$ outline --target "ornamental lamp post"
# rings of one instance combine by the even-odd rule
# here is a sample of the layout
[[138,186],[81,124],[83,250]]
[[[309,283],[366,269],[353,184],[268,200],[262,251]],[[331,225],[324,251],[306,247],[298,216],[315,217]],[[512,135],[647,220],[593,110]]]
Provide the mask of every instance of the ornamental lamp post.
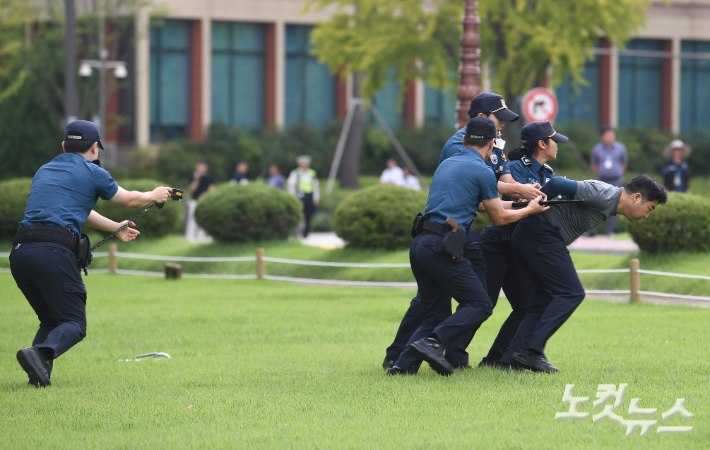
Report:
[[456,93],[458,98],[457,107],[457,127],[460,128],[466,125],[469,119],[468,112],[470,101],[481,92],[480,81],[481,70],[480,61],[480,37],[477,30],[480,23],[477,11],[477,0],[465,0],[465,10],[463,20],[463,32],[460,40],[461,46],[461,58],[459,68],[459,75],[460,83]]

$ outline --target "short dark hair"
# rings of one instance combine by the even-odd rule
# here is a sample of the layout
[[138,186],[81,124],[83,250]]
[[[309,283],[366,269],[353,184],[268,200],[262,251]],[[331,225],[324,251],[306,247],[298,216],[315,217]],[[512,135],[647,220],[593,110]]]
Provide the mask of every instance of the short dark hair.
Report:
[[604,125],[600,130],[600,135],[602,135],[609,131],[614,131],[614,128],[609,125]]
[[464,145],[468,146],[472,146],[480,148],[487,146],[491,141],[493,139],[471,139],[466,136],[464,136]]
[[668,200],[668,195],[665,188],[653,178],[648,175],[645,174],[637,176],[624,186],[626,193],[630,195],[638,193],[642,194],[642,202],[657,201],[661,204],[665,204]]
[[64,140],[64,148],[67,153],[75,153],[82,154],[88,151],[97,141],[75,140]]

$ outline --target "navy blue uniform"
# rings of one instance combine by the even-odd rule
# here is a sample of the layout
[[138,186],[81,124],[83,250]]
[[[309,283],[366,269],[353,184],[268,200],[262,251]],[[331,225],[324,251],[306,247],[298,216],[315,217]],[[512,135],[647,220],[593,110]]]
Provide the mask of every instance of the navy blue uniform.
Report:
[[[18,287],[23,293],[39,318],[41,324],[32,344],[52,360],[57,358],[86,336],[86,289],[80,274],[80,269],[75,253],[65,246],[51,242],[24,242],[14,246],[10,255],[11,270]],[[34,177],[23,220],[18,224],[23,227],[41,224],[68,230],[78,235],[88,216],[99,198],[109,200],[118,192],[118,186],[108,172],[78,154],[66,153],[58,156],[40,168]]]
[[[486,320],[492,312],[492,306],[482,282],[473,270],[471,263],[467,258],[453,259],[438,250],[443,236],[425,231],[415,237],[410,248],[410,263],[419,288],[419,295],[425,316],[421,325],[410,338],[408,344],[430,336],[435,337],[444,347],[448,347],[456,338]],[[425,211],[424,218],[436,224],[444,225],[447,217],[451,217],[461,226],[468,228],[476,214],[478,204],[483,200],[498,197],[496,179],[476,149],[465,148],[441,164],[434,175]],[[419,361],[407,346],[394,365],[402,369],[409,369]],[[458,301],[459,305],[455,313],[451,314],[451,296]]]
[[[480,237],[481,245],[488,269],[486,275],[486,283],[489,295],[494,308],[502,288],[511,306],[512,310],[509,316],[503,324],[486,357],[488,363],[500,360],[508,347],[518,327],[528,311],[527,304],[528,292],[520,274],[520,270],[512,251],[510,239],[518,222],[502,226],[490,225],[483,230]],[[536,159],[524,156],[521,160],[510,161],[509,165],[511,174],[516,181],[522,184],[530,184],[539,183],[542,187],[550,180],[555,177],[555,173],[548,164],[541,165]]]
[[[497,180],[502,175],[511,174],[506,157],[502,149],[494,146],[492,153],[486,163],[494,172]],[[444,161],[454,155],[459,151],[465,148],[463,142],[463,138],[467,127],[463,127],[447,141],[442,150],[439,162],[439,166]]]

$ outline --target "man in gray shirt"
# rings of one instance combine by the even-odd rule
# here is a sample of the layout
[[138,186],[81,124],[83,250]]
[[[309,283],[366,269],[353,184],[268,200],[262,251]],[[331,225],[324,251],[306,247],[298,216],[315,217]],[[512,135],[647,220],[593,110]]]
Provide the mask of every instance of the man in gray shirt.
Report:
[[[606,126],[601,129],[601,141],[593,147],[591,157],[591,168],[597,175],[599,180],[611,185],[619,187],[623,186],[623,177],[628,165],[628,154],[625,146],[615,140],[616,136],[613,127]],[[617,217],[613,216],[607,221],[606,228],[606,236],[612,235],[616,227]],[[596,234],[596,228],[589,234],[592,235]]]
[[645,218],[660,204],[666,203],[668,197],[664,187],[648,175],[640,175],[621,188],[597,180],[575,181],[557,177],[544,186],[542,190],[550,199],[560,194],[569,199],[580,200],[584,202],[557,205],[536,216],[531,216],[520,221],[511,237],[511,246],[521,269],[520,274],[529,290],[528,304],[529,310],[519,327],[510,345],[500,362],[501,367],[523,368],[546,372],[557,372],[557,368],[549,364],[544,354],[545,343],[564,323],[585,298],[585,293],[566,246],[590,229],[618,214],[623,215],[632,222]]

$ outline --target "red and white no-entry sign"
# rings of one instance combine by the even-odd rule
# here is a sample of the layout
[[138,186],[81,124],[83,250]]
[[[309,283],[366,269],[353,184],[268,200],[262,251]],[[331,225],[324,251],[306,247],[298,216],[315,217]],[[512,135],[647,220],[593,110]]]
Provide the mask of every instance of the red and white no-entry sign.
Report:
[[528,122],[539,121],[553,121],[557,114],[558,110],[558,104],[555,95],[551,90],[544,88],[533,88],[524,95],[523,102],[523,113]]

